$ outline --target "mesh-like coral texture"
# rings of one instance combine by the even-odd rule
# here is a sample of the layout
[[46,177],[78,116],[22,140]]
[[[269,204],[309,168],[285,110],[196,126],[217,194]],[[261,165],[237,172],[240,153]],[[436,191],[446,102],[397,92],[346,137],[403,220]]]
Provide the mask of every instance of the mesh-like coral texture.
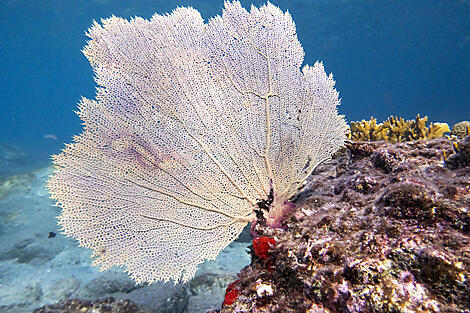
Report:
[[105,269],[117,265],[125,265],[131,276],[138,282],[152,282],[158,280],[188,281],[194,275],[197,265],[207,259],[214,259],[222,249],[237,237],[247,223],[253,219],[257,201],[266,198],[272,188],[276,199],[282,201],[293,196],[318,164],[331,156],[344,142],[346,127],[343,117],[337,114],[338,97],[332,76],[327,76],[321,63],[300,69],[303,59],[303,50],[298,40],[292,17],[271,4],[245,11],[238,2],[226,2],[223,14],[205,23],[198,12],[191,8],[177,8],[169,15],[155,15],[149,20],[135,18],[129,21],[114,16],[93,25],[87,34],[91,39],[83,51],[93,67],[98,85],[96,100],[82,99],[78,113],[84,124],[84,131],[54,159],[56,169],[48,184],[52,197],[62,209],[59,222],[66,234],[76,238],[80,245],[94,250],[95,262]]

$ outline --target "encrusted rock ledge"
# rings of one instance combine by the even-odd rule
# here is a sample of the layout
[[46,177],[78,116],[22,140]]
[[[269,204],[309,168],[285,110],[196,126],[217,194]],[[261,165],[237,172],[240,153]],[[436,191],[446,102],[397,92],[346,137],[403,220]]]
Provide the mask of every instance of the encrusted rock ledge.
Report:
[[147,313],[146,311],[140,310],[136,304],[129,300],[122,300],[111,298],[105,298],[98,300],[92,301],[76,299],[68,299],[57,304],[44,306],[33,311],[33,313]]
[[[285,220],[285,230],[256,226],[257,233],[275,240],[266,258],[254,257],[251,265],[243,269],[236,284],[230,286],[231,300],[224,305],[221,312],[467,312],[470,307],[470,169],[468,160],[470,136],[457,145],[446,139],[391,144],[383,142],[351,142],[331,163],[320,165],[305,191],[296,200],[297,209]],[[451,160],[446,167],[445,159]]]

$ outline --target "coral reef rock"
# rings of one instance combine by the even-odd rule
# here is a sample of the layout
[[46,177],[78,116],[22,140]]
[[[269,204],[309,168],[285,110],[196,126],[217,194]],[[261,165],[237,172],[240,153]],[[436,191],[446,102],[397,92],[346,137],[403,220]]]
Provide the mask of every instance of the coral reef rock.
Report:
[[297,209],[284,220],[285,229],[274,229],[256,224],[256,233],[275,239],[275,245],[270,248],[267,259],[254,256],[251,263],[238,274],[236,299],[222,307],[221,312],[467,312],[470,307],[470,214],[470,167],[447,168],[443,159],[453,151],[453,142],[444,138],[393,144],[382,142],[352,142],[330,162],[320,165],[307,184],[306,188],[295,201]]
[[458,138],[462,138],[467,136],[470,135],[470,121],[462,121],[453,125],[451,132],[451,135],[457,136]]
[[106,298],[100,300],[92,301],[73,299],[66,300],[58,304],[54,305],[47,305],[37,309],[32,312],[35,313],[78,313],[76,312],[85,313],[145,313],[145,311],[139,310],[137,306],[132,302],[128,300],[117,300],[113,298]]
[[446,158],[446,166],[449,168],[454,169],[456,168],[470,166],[470,136],[465,137],[465,138],[454,143],[454,147],[455,153],[451,155],[447,160]]

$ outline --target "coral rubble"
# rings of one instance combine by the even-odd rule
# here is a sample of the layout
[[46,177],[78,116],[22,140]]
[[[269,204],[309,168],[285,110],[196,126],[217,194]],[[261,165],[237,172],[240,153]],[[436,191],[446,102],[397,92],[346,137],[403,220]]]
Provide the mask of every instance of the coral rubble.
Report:
[[359,122],[351,122],[349,135],[349,138],[355,141],[377,141],[384,140],[391,143],[403,142],[421,139],[433,139],[441,137],[446,133],[451,132],[447,123],[432,123],[428,126],[426,126],[427,116],[421,118],[419,114],[414,120],[404,120],[403,118],[391,116],[385,121],[383,123],[377,124],[377,120],[373,117],[368,121],[363,120]]
[[[466,166],[446,167],[443,159],[454,149],[451,140],[440,138],[392,144],[384,142],[352,142],[330,162],[319,166],[303,193],[296,199],[296,210],[284,221],[286,229],[275,229],[256,224],[258,234],[275,239],[275,245],[271,246],[265,258],[254,257],[251,265],[244,268],[238,276],[236,300],[222,308],[221,312],[466,312],[470,306],[470,168]],[[265,261],[271,262],[272,266],[267,269]],[[467,136],[465,144],[470,141]]]

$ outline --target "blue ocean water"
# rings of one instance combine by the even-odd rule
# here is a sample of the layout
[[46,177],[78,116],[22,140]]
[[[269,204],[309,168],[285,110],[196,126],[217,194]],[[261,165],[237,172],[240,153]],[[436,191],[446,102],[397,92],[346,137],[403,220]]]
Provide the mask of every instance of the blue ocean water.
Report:
[[[327,72],[333,72],[342,101],[340,111],[349,122],[375,116],[380,121],[393,114],[412,119],[418,114],[429,116],[429,121],[446,122],[450,125],[462,120],[470,120],[470,1],[462,0],[449,1],[431,0],[398,1],[392,0],[375,1],[365,0],[279,0],[272,3],[290,12],[297,26],[297,33],[305,52],[304,64],[312,64],[317,60],[323,61]],[[91,68],[81,51],[87,40],[85,32],[92,22],[113,15],[129,18],[136,16],[149,18],[155,13],[169,12],[177,6],[191,6],[199,10],[206,20],[221,13],[224,1],[122,0],[85,0],[79,1],[45,0],[38,1],[4,0],[0,4],[0,130],[0,173],[0,177],[41,168],[50,164],[50,155],[58,153],[64,144],[72,141],[72,136],[81,132],[81,123],[74,111],[81,96],[93,99],[96,86]],[[57,232],[54,218],[58,211],[40,212],[51,203],[44,185],[48,172],[40,169],[29,176],[23,177],[20,184],[31,184],[15,196],[11,195],[0,203],[0,217],[6,226],[0,226],[0,233],[3,237],[0,250],[13,258],[0,257],[0,260],[22,259],[27,253],[33,262],[25,262],[24,273],[34,273],[33,267],[47,264],[57,266],[48,256],[60,252],[64,244],[48,249],[31,247],[29,237]],[[25,230],[23,250],[14,254],[8,245],[16,239],[8,237],[8,231],[21,228]],[[2,262],[0,269],[0,287],[8,285],[8,277],[19,274]],[[0,294],[0,307],[16,301],[15,294]],[[43,288],[38,298],[41,303],[54,298]],[[242,1],[242,6],[261,5],[266,1]],[[86,266],[89,262],[87,256],[77,262]],[[35,210],[33,217],[29,216],[31,207]],[[84,277],[92,276],[96,273],[86,272]],[[36,274],[24,274],[28,280]],[[30,287],[32,293],[34,298],[37,289]]]
[[[429,0],[397,1],[340,0],[336,1],[312,0],[279,0],[272,3],[291,13],[297,26],[298,36],[305,50],[305,64],[312,64],[317,60],[323,60],[327,72],[333,72],[342,101],[341,112],[350,121],[376,116],[380,122],[391,114],[412,118],[418,113],[429,116],[430,121],[444,121],[451,124],[470,117],[470,2]],[[87,40],[84,33],[94,20],[115,15],[129,18],[135,16],[150,18],[154,12],[168,12],[177,6],[192,6],[200,11],[204,19],[221,13],[223,1],[158,1],[142,0],[129,2],[116,0],[64,1],[56,0],[36,1],[4,0],[0,5],[0,73],[2,80],[0,87],[0,143],[13,143],[34,156],[36,161],[47,160],[49,154],[58,152],[65,142],[71,142],[71,136],[80,132],[80,122],[73,111],[81,96],[93,98],[95,86],[91,69],[81,50]],[[256,0],[251,3],[259,6],[265,2]],[[250,1],[242,0],[243,6],[249,7]]]

